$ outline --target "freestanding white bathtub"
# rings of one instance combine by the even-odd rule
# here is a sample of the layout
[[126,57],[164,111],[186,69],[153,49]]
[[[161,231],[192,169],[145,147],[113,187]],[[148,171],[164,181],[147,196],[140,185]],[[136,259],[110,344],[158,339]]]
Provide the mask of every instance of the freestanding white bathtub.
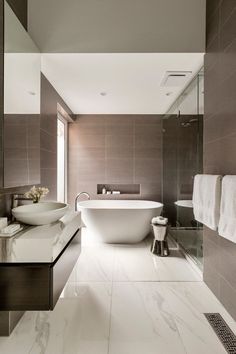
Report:
[[88,234],[90,234],[98,241],[108,243],[136,243],[142,241],[147,236],[150,231],[150,224],[152,217],[161,215],[163,204],[151,201],[133,200],[90,200],[86,201],[78,202],[78,208],[81,212],[83,221],[88,230]]

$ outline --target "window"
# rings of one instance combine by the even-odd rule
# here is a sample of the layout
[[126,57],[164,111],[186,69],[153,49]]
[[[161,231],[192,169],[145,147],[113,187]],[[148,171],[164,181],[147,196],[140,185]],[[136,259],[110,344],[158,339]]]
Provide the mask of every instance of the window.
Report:
[[67,187],[66,189],[67,183],[67,122],[58,112],[57,127],[57,200],[61,202],[66,202],[67,198]]

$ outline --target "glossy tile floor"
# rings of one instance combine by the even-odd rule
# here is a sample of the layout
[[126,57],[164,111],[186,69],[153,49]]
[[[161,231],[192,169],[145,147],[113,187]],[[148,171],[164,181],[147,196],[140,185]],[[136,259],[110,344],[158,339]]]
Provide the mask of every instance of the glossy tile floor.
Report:
[[152,255],[149,250],[149,240],[137,245],[131,246],[94,245],[83,241],[83,251],[56,307],[53,312],[27,312],[9,338],[0,338],[0,354],[6,354],[62,354],[173,354],[185,353],[194,354],[212,354],[225,353],[224,349],[203,315],[204,312],[219,312],[235,332],[236,324],[200,278],[177,250],[172,249],[170,258],[160,258]]

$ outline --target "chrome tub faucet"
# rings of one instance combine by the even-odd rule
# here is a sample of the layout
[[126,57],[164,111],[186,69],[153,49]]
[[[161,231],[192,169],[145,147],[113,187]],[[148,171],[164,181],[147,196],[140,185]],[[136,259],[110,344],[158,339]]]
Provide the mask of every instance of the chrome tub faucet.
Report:
[[76,196],[75,201],[75,211],[79,210],[78,209],[77,204],[78,204],[78,200],[81,195],[83,195],[87,196],[88,200],[90,200],[91,199],[89,193],[85,192],[81,192]]

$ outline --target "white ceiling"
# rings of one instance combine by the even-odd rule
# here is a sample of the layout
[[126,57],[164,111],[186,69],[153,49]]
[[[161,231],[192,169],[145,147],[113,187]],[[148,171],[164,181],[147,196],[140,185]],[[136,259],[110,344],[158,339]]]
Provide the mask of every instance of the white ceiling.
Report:
[[[89,54],[67,53],[65,54],[42,54],[42,72],[48,79],[75,114],[161,114],[165,113],[181,92],[186,84],[176,87],[162,87],[161,84],[166,71],[192,71],[188,83],[195,75],[203,64],[203,53],[175,53],[147,54]],[[103,91],[107,94],[104,96],[100,95]]]
[[24,28],[8,4],[5,2],[5,13],[4,48],[5,52],[4,57],[4,114],[40,114],[40,64],[41,66],[40,53],[29,36],[28,32]]

